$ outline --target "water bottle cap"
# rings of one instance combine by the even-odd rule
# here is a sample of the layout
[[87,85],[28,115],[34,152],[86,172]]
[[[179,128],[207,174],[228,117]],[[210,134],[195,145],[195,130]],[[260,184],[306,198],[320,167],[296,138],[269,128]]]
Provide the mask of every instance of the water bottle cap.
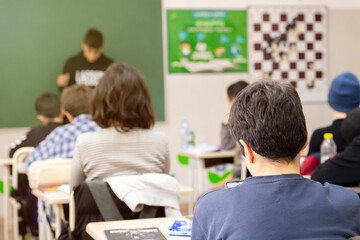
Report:
[[333,139],[333,134],[331,133],[325,133],[324,135],[324,139]]

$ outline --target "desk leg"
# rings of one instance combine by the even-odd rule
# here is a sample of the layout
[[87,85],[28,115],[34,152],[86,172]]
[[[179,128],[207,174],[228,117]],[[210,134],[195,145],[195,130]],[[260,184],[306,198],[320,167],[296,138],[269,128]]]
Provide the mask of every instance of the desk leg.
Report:
[[194,203],[193,199],[194,197],[195,196],[192,195],[188,196],[188,214],[189,216],[193,215],[193,201]]
[[[203,160],[195,159],[191,159],[190,157],[189,161],[191,185],[194,189],[194,202],[196,202],[199,197],[203,194],[204,194],[204,180],[203,169],[206,169],[202,165],[204,161]],[[196,184],[194,181],[196,178]]]
[[55,218],[55,236],[56,240],[60,235],[61,231],[61,217],[62,205],[60,204],[54,204]]
[[46,204],[42,200],[38,199],[38,213],[39,231],[39,240],[46,240],[51,239],[51,234],[46,217],[46,212],[44,209],[44,205],[46,208]]
[[194,179],[193,176],[194,172],[193,167],[193,162],[192,164],[193,160],[191,159],[189,159],[189,163],[188,167],[189,169],[189,173],[188,178],[190,186],[194,189],[194,195],[192,197],[194,202],[196,190],[195,188],[195,184],[193,180]]
[[4,234],[4,239],[10,239],[8,238],[9,228],[9,213],[8,209],[9,197],[9,170],[8,166],[4,166],[3,164],[3,205],[4,223],[4,230],[3,228]]

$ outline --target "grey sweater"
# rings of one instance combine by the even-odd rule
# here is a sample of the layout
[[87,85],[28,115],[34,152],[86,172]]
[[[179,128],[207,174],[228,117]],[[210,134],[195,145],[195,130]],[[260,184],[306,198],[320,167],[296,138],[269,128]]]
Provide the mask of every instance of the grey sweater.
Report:
[[169,152],[167,139],[164,133],[152,130],[138,129],[123,133],[119,133],[114,127],[99,130],[96,132],[86,133],[79,136],[77,140],[72,164],[70,184],[71,188],[86,180],[105,180],[106,178],[123,175],[132,175],[146,173],[169,173],[170,162],[169,157]]

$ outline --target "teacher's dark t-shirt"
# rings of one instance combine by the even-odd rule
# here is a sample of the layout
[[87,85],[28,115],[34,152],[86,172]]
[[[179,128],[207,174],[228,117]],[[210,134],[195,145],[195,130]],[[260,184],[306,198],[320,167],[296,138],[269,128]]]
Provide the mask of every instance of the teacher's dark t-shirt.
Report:
[[75,84],[81,84],[86,85],[91,87],[95,87],[102,76],[107,67],[113,63],[113,60],[107,57],[103,53],[96,61],[92,63],[88,62],[84,56],[82,51],[80,53],[68,59],[65,65],[63,73],[70,73],[70,80],[68,86]]

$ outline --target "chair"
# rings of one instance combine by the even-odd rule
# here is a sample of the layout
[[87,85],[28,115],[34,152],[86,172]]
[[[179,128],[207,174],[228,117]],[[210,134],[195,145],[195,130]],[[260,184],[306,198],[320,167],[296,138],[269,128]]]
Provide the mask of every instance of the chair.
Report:
[[[64,184],[68,184],[69,182],[72,159],[52,159],[46,160],[33,162],[30,166],[28,173],[29,184],[32,189],[42,189],[42,188],[58,186]],[[55,233],[56,234],[52,227],[47,227],[48,222],[50,224],[49,218],[46,214],[47,210],[49,212],[47,205],[42,202],[43,201],[38,201],[39,219],[39,236],[41,240],[45,236],[52,239],[50,231],[53,232],[53,237]],[[56,221],[56,231],[60,232],[59,221]],[[59,210],[60,214],[62,212]]]
[[63,159],[53,159],[33,162],[30,166],[28,173],[29,185],[33,189],[44,187],[51,187],[69,183],[71,166],[72,163],[72,159],[65,158]]
[[[24,163],[27,156],[34,151],[35,147],[24,147],[17,149],[13,156],[12,161],[12,174],[11,178],[12,182],[13,190],[14,191],[11,198],[10,199],[10,206],[12,214],[13,228],[13,239],[18,239],[19,229],[19,220],[22,221],[22,219],[19,219],[19,212],[21,208],[21,196],[19,196],[19,187],[18,180],[19,182],[19,176],[22,177],[27,178],[23,175],[25,172],[25,165]],[[23,235],[25,235],[26,229],[20,233]],[[18,196],[14,196],[15,192],[18,194]],[[28,186],[23,186],[26,187]]]
[[[72,239],[93,239],[85,232],[86,225],[91,222],[107,221],[116,219],[109,219],[108,216],[104,216],[99,209],[96,201],[90,189],[92,182],[84,182],[79,185],[75,187],[71,194],[70,205],[70,214],[69,218],[70,234]],[[121,217],[116,220],[135,219],[149,217],[149,216],[144,216],[144,211],[147,211],[149,209],[146,205],[143,211],[139,213],[135,213],[131,211],[127,205],[117,197],[110,187],[108,183],[102,181],[104,188],[108,193],[110,197],[110,200],[106,200],[106,204],[103,205],[109,205],[109,202],[112,200],[114,208],[120,213]],[[165,217],[164,207],[155,207],[155,209],[151,209],[153,215],[149,215],[152,217]],[[58,239],[66,239],[65,237]]]

